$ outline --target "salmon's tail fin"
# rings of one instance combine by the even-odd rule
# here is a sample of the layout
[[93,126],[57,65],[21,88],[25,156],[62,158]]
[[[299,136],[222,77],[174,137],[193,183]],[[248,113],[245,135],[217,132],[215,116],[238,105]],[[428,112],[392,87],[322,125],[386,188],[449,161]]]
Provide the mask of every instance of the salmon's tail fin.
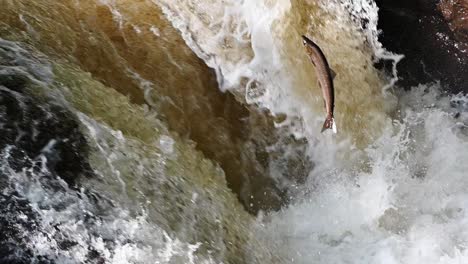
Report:
[[332,129],[332,130],[336,135],[337,131],[337,128],[335,123],[334,118],[330,117],[327,117],[323,125],[321,132],[323,132],[327,129]]

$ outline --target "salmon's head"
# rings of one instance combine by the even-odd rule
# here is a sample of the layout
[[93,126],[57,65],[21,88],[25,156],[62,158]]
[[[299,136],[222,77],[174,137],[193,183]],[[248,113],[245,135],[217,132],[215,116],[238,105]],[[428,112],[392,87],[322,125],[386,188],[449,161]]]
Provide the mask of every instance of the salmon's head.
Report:
[[312,41],[313,40],[311,40],[304,35],[302,35],[303,45],[306,47],[315,45],[314,44]]
[[316,47],[316,45],[313,41],[306,37],[307,36],[302,35],[302,41],[306,51],[309,56],[313,56],[314,52],[314,47]]

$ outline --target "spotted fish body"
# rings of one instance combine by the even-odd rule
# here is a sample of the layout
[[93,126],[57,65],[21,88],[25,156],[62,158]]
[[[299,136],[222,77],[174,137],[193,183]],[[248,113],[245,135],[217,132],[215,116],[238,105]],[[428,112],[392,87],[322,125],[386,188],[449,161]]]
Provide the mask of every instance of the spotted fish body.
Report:
[[337,131],[336,126],[334,120],[334,85],[333,83],[334,73],[331,69],[324,54],[318,45],[308,38],[302,35],[303,44],[310,59],[315,68],[318,80],[319,86],[321,87],[322,93],[324,99],[326,112],[327,115],[324,123],[322,128],[322,132],[327,129],[332,129],[335,134]]

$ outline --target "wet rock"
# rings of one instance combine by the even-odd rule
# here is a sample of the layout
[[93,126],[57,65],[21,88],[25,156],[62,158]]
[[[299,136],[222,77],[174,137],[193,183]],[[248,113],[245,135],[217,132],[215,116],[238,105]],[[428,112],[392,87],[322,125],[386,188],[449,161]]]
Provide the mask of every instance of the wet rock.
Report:
[[444,8],[447,17],[453,18],[451,24],[447,22],[437,5],[439,1],[433,0],[406,1],[400,0],[376,0],[379,7],[379,27],[383,32],[380,36],[380,40],[387,49],[397,53],[404,54],[405,58],[398,64],[398,72],[400,79],[398,84],[407,88],[418,84],[440,80],[445,89],[456,94],[461,91],[468,92],[468,51],[466,47],[466,42],[450,29],[463,28],[462,23],[453,23],[460,20],[458,13],[453,11],[448,7]]
[[[468,0],[441,0],[438,6],[444,17],[449,24],[450,29],[453,31],[457,40],[466,44],[468,43]],[[468,47],[463,47],[467,49]]]
[[[92,172],[86,158],[87,153],[85,137],[79,131],[78,123],[74,121],[70,114],[60,106],[47,104],[41,105],[37,104],[31,97],[14,91],[0,85],[0,119],[1,125],[0,132],[2,136],[0,139],[0,149],[4,149],[9,146],[13,146],[9,161],[13,169],[20,170],[25,166],[29,166],[30,160],[34,160],[40,158],[41,156],[47,160],[47,169],[63,179],[70,185],[74,185],[77,177],[80,175],[85,175]],[[23,88],[16,88],[20,90]]]
[[2,85],[10,89],[15,90],[21,93],[21,89],[28,83],[28,79],[23,75],[18,72],[19,71],[11,68],[2,68],[4,69],[0,69],[0,85]]
[[[10,89],[0,84],[0,151],[0,207],[0,263],[37,263],[45,264],[56,263],[53,256],[42,255],[34,250],[37,241],[31,241],[31,237],[38,236],[49,237],[50,231],[45,230],[41,223],[41,218],[36,210],[46,210],[63,211],[76,202],[69,198],[50,202],[55,194],[63,197],[64,193],[74,192],[78,190],[77,181],[80,177],[91,177],[93,173],[88,161],[88,154],[87,143],[83,135],[78,128],[78,123],[67,109],[59,105],[44,102],[27,93],[28,88],[22,86],[25,82],[11,82]],[[72,238],[58,229],[51,238],[57,243],[57,249],[65,251],[78,243]],[[98,213],[88,214],[84,212],[78,216],[76,220],[91,225],[98,220],[93,215]],[[105,200],[102,196],[97,200],[92,198],[97,195],[86,190],[78,197],[87,196],[86,200],[96,205]],[[42,198],[29,196],[34,195],[34,185],[36,181],[40,184]],[[93,261],[102,257],[91,255],[87,258]],[[100,210],[99,206],[95,206],[96,210]],[[17,191],[18,187],[22,192]]]
[[[64,181],[71,187],[75,186],[79,177],[92,175],[92,171],[87,159],[88,153],[87,144],[84,136],[79,130],[78,123],[72,114],[62,106],[50,102],[46,102],[30,94],[34,73],[30,73],[26,67],[15,65],[15,58],[10,58],[5,49],[0,49],[0,191],[0,232],[2,239],[0,239],[0,263],[55,263],[46,257],[35,254],[30,244],[30,234],[42,232],[40,226],[40,217],[32,208],[30,199],[17,189],[23,190],[28,188],[29,182],[23,183],[26,178],[31,182],[38,181],[43,188],[52,192],[65,192]],[[55,206],[37,205],[42,209],[49,209],[60,210],[59,205]],[[70,242],[66,240],[56,239],[59,247],[67,246]]]

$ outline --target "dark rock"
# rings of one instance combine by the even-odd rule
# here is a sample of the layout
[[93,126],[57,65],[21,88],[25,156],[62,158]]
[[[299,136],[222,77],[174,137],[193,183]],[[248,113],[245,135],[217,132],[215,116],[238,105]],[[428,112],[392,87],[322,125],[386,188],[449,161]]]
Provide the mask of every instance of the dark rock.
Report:
[[[61,106],[50,104],[40,104],[31,97],[25,94],[20,93],[0,85],[0,132],[2,136],[0,139],[0,151],[9,146],[14,146],[11,151],[11,156],[9,162],[13,169],[20,170],[26,166],[30,166],[31,160],[37,159],[41,155],[47,159],[46,165],[48,170],[66,181],[69,185],[73,186],[77,177],[89,174],[91,169],[87,161],[87,144],[85,138],[79,130],[78,123],[71,114]],[[15,86],[15,90],[22,90],[23,88]]]
[[[79,129],[79,124],[74,115],[63,106],[37,98],[29,93],[30,89],[29,85],[36,81],[37,74],[30,73],[28,67],[14,64],[15,58],[7,57],[11,54],[0,49],[0,222],[0,263],[55,263],[46,256],[40,256],[33,252],[30,239],[31,234],[38,234],[42,232],[40,224],[41,219],[37,212],[31,208],[31,202],[25,194],[18,191],[37,181],[44,190],[42,195],[46,196],[61,192],[73,191],[80,177],[93,175],[92,170],[88,162],[88,146],[84,136]],[[48,209],[63,210],[70,201],[65,200],[52,204],[37,204],[41,210]],[[77,243],[65,236],[54,238],[60,249],[65,250]],[[67,183],[71,190],[65,187],[63,181]]]
[[389,50],[406,56],[398,65],[398,72],[400,79],[397,84],[408,88],[415,85],[439,80],[445,89],[456,94],[461,91],[468,92],[468,53],[464,48],[466,44],[456,37],[454,33],[438,8],[438,0],[417,0],[413,1],[395,0],[376,0],[379,10],[379,27],[383,32],[380,36],[380,42]]
[[0,85],[2,85],[12,90],[19,89],[15,91],[21,92],[23,88],[29,82],[28,78],[24,75],[19,73],[16,69],[10,68],[2,68],[4,69],[0,69]]
[[462,42],[467,45],[467,46],[463,47],[466,50],[468,50],[468,5],[468,0],[441,0],[438,6],[442,14],[448,23],[450,28],[454,33],[458,41]]

